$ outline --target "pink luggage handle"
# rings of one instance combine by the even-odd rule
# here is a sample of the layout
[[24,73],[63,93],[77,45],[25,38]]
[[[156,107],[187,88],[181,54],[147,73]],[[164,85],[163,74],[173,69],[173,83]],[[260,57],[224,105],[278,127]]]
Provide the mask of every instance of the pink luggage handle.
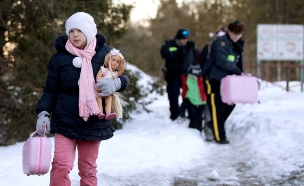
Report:
[[[45,136],[46,128],[46,123],[43,124],[44,130],[43,137],[47,137]],[[38,135],[37,131],[35,131],[31,133],[30,136],[31,137],[32,137],[37,133]]]
[[[252,74],[250,73],[241,73],[241,76],[252,76]],[[262,80],[261,79],[256,77],[257,79],[258,84],[259,86]],[[259,101],[259,103],[260,103],[260,102]]]
[[[250,73],[243,73],[240,75],[245,76],[252,76],[252,74]],[[262,80],[259,78],[257,78],[258,84],[260,84]]]

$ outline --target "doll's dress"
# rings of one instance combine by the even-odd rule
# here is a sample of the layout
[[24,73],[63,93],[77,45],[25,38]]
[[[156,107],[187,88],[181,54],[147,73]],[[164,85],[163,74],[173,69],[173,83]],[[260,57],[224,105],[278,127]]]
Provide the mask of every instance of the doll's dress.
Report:
[[101,65],[102,77],[103,78],[114,78],[119,77],[117,75],[117,71],[115,71],[111,73],[109,69],[108,71],[108,68],[106,68],[102,66]]

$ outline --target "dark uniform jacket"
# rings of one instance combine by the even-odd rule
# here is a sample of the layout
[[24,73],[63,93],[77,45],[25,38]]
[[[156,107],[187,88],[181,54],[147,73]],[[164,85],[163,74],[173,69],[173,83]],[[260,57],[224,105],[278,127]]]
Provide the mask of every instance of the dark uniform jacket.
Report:
[[208,79],[210,80],[212,79],[220,81],[223,78],[228,75],[236,74],[240,75],[243,71],[243,66],[242,55],[244,43],[244,41],[240,39],[235,43],[230,39],[229,34],[227,34],[215,40],[212,44],[210,53],[206,63],[204,66],[203,70],[203,74],[207,75]]
[[186,46],[181,47],[177,45],[177,41],[175,39],[171,40],[167,40],[165,44],[161,47],[161,55],[164,60],[165,58],[165,66],[169,75],[175,76],[179,76],[184,73],[187,73],[188,67],[195,61],[197,54],[198,56],[199,51],[195,46],[194,42],[190,41],[187,42]]
[[[36,110],[37,114],[44,110],[51,114],[51,133],[59,133],[71,139],[84,140],[103,140],[111,138],[115,130],[111,125],[111,120],[99,120],[97,116],[90,116],[87,122],[82,119],[79,115],[79,109],[78,105],[79,97],[79,89],[78,82],[80,75],[81,68],[77,68],[73,66],[72,61],[76,56],[66,51],[65,46],[68,38],[65,34],[57,38],[55,43],[56,53],[51,57],[48,68],[48,74],[42,97],[38,102]],[[96,52],[92,59],[92,65],[94,76],[95,77],[102,64],[103,66],[105,55],[112,49],[106,45],[106,37],[100,34],[96,35],[97,42],[95,50]],[[121,83],[121,88],[117,91],[122,91],[127,88],[129,81],[128,77],[125,74],[120,77]]]

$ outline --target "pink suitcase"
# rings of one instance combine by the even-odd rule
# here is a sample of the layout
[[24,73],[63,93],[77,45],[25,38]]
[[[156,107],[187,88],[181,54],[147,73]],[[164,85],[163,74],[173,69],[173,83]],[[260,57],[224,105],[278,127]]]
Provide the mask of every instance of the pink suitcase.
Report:
[[259,101],[258,94],[258,78],[253,76],[245,75],[229,75],[227,76],[221,80],[221,84],[220,91],[222,99],[223,102],[230,105],[238,103],[255,103]]
[[22,157],[22,165],[24,174],[28,175],[41,175],[45,174],[49,171],[51,159],[51,155],[52,145],[49,139],[44,136],[34,136],[36,132],[35,130],[30,136],[23,146]]

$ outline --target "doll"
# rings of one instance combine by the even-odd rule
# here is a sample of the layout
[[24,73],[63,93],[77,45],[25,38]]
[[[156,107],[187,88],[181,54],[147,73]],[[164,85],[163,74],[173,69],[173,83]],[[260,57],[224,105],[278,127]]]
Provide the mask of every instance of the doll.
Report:
[[[103,67],[102,65],[96,76],[96,81],[100,80],[102,78],[114,79],[115,78],[122,75],[124,71],[125,60],[123,55],[121,54],[119,50],[113,49],[105,56],[105,59]],[[104,119],[109,120],[117,117],[122,117],[121,111],[122,113],[122,111],[119,99],[118,93],[114,93],[114,94],[104,97],[105,103],[105,115],[103,111],[102,97],[98,95],[97,94],[97,98],[98,106],[101,112],[97,115],[99,119]],[[113,110],[113,112],[110,111]]]

